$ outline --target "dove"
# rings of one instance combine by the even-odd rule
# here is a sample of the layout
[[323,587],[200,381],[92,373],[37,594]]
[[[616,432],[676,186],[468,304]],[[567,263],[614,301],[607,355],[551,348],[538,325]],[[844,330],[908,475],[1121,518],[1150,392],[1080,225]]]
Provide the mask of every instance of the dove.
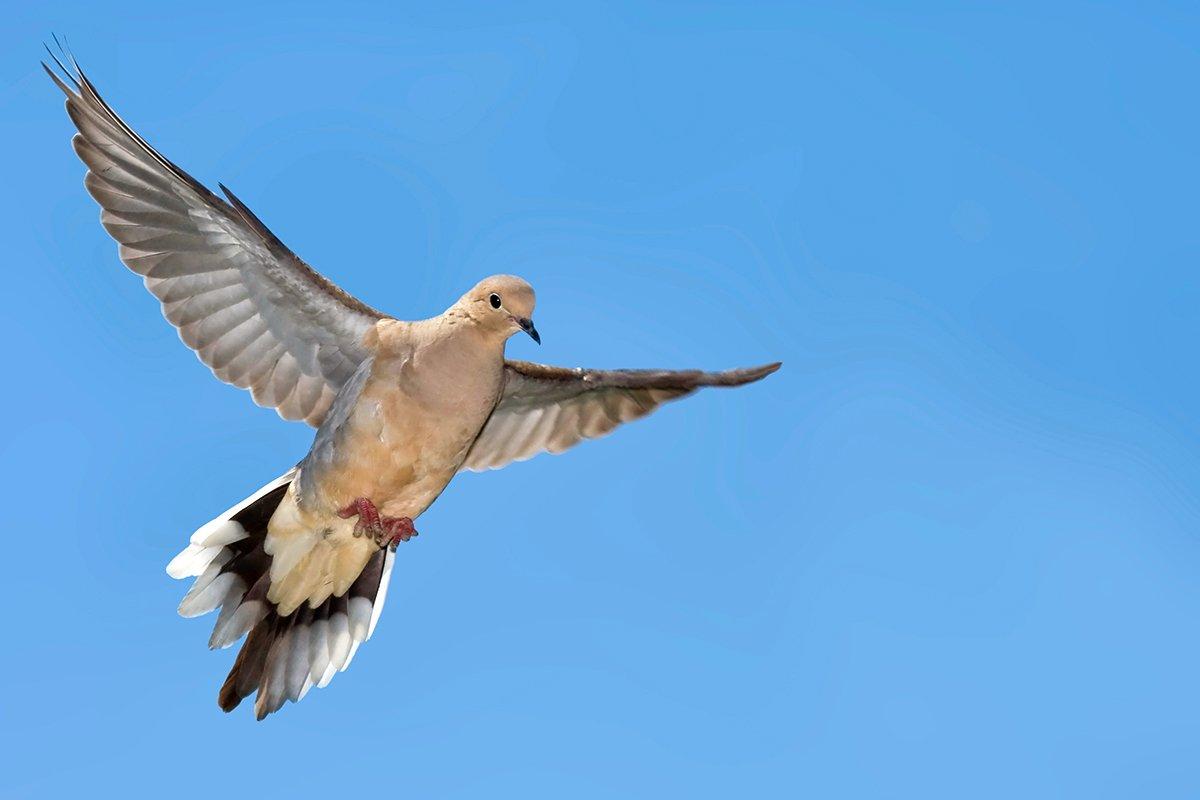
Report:
[[779,363],[722,372],[572,369],[505,359],[507,339],[522,332],[541,344],[534,322],[535,290],[519,276],[498,275],[482,279],[437,317],[408,322],[376,310],[344,292],[297,257],[223,184],[220,198],[152,147],[115,113],[72,57],[51,56],[58,70],[42,65],[66,98],[66,111],[77,129],[72,146],[87,168],[84,184],[101,208],[100,221],[117,244],[120,260],[141,279],[183,341],[220,380],[250,392],[255,403],[316,428],[311,449],[299,463],[196,531],[166,569],[174,579],[194,578],[178,609],[190,618],[220,609],[208,645],[222,649],[245,639],[217,699],[227,713],[255,692],[255,715],[260,720],[344,671],[378,624],[398,546],[417,535],[414,523],[460,472],[496,469],[543,452],[558,453],[705,387],[746,385],[777,370]]

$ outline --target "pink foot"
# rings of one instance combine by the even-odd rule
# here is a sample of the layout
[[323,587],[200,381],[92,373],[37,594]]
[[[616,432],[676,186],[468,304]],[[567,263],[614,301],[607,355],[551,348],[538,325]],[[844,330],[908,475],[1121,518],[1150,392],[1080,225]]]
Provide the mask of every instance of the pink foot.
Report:
[[358,498],[354,502],[337,512],[340,518],[348,519],[357,515],[358,519],[353,532],[355,536],[369,536],[381,547],[388,547],[394,551],[400,542],[407,541],[418,534],[411,519],[407,517],[381,517],[377,508],[368,498]]
[[406,542],[418,534],[411,519],[407,517],[385,517],[380,521],[388,538],[387,545],[394,552],[399,542]]
[[358,515],[359,519],[355,527],[355,535],[361,535],[365,530],[378,528],[380,524],[380,515],[375,505],[368,498],[358,498],[349,505],[337,512],[339,517],[347,519]]

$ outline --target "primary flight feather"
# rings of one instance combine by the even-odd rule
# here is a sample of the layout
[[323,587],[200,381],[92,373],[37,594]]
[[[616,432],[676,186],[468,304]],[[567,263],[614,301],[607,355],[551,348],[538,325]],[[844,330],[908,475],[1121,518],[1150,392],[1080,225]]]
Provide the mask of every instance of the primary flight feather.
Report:
[[762,379],[780,364],[724,372],[570,369],[504,359],[507,339],[520,330],[541,342],[533,322],[534,290],[518,276],[486,277],[438,317],[409,323],[379,312],[345,293],[303,262],[223,185],[221,199],[151,147],[111,109],[73,59],[69,69],[55,59],[62,73],[43,67],[66,96],[66,110],[78,130],[72,145],[88,169],[84,185],[101,207],[101,222],[117,243],[120,257],[160,302],[164,316],[219,379],[250,391],[256,403],[318,428],[311,449],[298,465],[196,531],[189,544],[166,568],[173,578],[195,578],[178,611],[190,617],[220,609],[209,646],[226,647],[247,637],[218,697],[227,712],[257,690],[255,710],[260,719],[345,670],[360,645],[372,634],[382,608],[397,544],[417,534],[413,524],[460,470],[492,470],[546,451],[557,453],[705,386],[736,386]]

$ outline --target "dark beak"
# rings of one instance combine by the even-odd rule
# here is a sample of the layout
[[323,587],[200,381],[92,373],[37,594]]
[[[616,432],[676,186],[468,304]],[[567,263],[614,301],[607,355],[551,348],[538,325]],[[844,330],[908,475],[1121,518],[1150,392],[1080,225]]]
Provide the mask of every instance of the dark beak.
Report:
[[516,318],[516,320],[521,329],[527,333],[536,343],[541,344],[540,336],[531,319],[525,318]]

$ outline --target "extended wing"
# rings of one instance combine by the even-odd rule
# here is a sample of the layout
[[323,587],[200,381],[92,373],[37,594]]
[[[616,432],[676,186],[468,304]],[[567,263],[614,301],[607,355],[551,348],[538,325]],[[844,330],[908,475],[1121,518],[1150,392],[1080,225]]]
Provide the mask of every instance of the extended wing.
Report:
[[275,408],[282,417],[319,425],[336,393],[367,355],[361,338],[383,315],[344,292],[312,269],[280,242],[247,207],[222,186],[228,201],[218,197],[154,149],[115,114],[75,62],[69,70],[55,58],[63,76],[44,65],[48,74],[66,95],[66,109],[80,132],[73,137],[74,150],[89,169],[84,185],[102,207],[101,222],[118,244],[120,258],[161,302],[163,315],[177,328],[181,338],[222,381],[250,390],[256,403]]
[[779,368],[779,363],[722,372],[650,370],[625,370],[607,371],[563,368],[519,361],[507,361],[504,393],[466,458],[462,468],[475,471],[500,468],[512,462],[525,460],[541,452],[559,453],[581,441],[605,435],[623,423],[645,416],[665,402],[685,396],[704,386],[738,386],[759,380]]

